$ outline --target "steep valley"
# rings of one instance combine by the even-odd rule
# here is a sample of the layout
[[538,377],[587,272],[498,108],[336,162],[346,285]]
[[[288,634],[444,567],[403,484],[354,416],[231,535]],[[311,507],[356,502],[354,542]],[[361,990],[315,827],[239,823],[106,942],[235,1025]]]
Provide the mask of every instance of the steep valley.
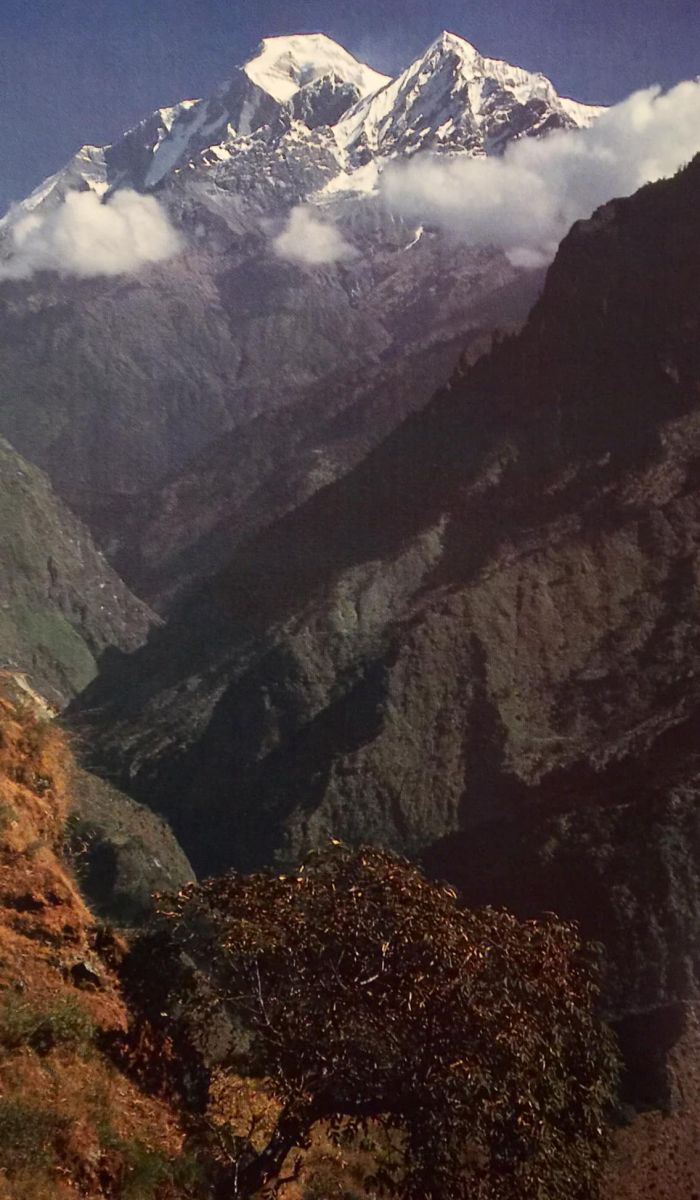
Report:
[[[396,80],[377,74],[321,34],[270,40],[211,97],[160,110],[109,147],[87,147],[0,223],[0,265],[12,262],[14,228],[60,211],[68,196],[155,198],[178,240],[179,253],[134,271],[102,275],[40,270],[0,280],[0,811],[0,868],[0,999],[13,998],[12,972],[43,1001],[76,1001],[72,967],[86,964],[103,979],[86,1004],[103,1035],[123,1033],[129,1016],[118,970],[126,945],[101,922],[129,930],[150,919],[153,892],[177,893],[193,878],[270,869],[282,882],[306,855],[333,842],[394,850],[455,890],[468,906],[506,907],[525,920],[555,911],[604,948],[604,1015],[618,1033],[624,1064],[611,1158],[601,1200],[698,1200],[700,1127],[700,160],[573,225],[548,271],[390,212],[381,195],[382,173],[427,149],[438,161],[499,160],[509,144],[593,125],[603,110],[561,98],[546,78],[482,56],[464,40],[445,33]],[[114,1084],[118,1147],[101,1140],[96,1117],[62,1177],[63,1194],[122,1196],[136,1104],[156,1153],[171,1165],[185,1143],[180,1113],[99,1056],[94,1080]],[[32,1097],[53,1065],[12,1050]],[[80,1064],[65,1051],[71,1106],[77,1105]],[[309,1200],[304,1174],[281,1191],[286,1200]],[[167,1178],[162,1200],[195,1195]],[[288,251],[297,220],[309,235]]]
[[[114,659],[74,709],[73,718],[89,738],[99,768],[167,815],[200,872],[288,862],[332,836],[354,843],[372,841],[424,859],[433,873],[451,878],[471,903],[507,904],[525,915],[551,909],[580,920],[586,933],[607,944],[607,1008],[625,1038],[644,1015],[653,1042],[667,1019],[683,1028],[685,1006],[697,999],[700,886],[696,725],[698,720],[697,489],[700,160],[676,177],[609,206],[571,232],[550,272],[544,294],[521,334],[505,339],[402,426],[350,473],[235,553],[229,565],[134,656]],[[663,1057],[658,1072],[633,1085],[658,1105],[673,1092]]]

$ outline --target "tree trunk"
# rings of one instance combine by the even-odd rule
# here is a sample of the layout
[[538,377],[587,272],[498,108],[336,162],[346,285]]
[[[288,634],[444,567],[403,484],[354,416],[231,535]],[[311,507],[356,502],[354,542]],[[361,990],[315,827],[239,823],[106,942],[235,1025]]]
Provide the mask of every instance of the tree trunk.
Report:
[[223,1195],[228,1200],[248,1200],[265,1187],[280,1174],[285,1160],[291,1150],[302,1146],[314,1122],[314,1117],[310,1111],[301,1112],[284,1112],[281,1116],[271,1140],[262,1152],[244,1163],[239,1163],[226,1172],[225,1185]]

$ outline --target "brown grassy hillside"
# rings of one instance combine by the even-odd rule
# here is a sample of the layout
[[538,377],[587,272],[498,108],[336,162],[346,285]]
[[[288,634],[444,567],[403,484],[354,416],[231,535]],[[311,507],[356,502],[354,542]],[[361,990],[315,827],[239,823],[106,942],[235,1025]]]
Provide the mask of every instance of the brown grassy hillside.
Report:
[[[175,1106],[151,1095],[120,1067],[108,1048],[128,1027],[128,1014],[121,991],[118,968],[127,945],[97,921],[84,901],[63,858],[64,825],[70,806],[75,767],[63,733],[35,708],[0,698],[0,1200],[199,1200],[214,1194],[204,1173],[185,1149],[185,1124]],[[688,1011],[685,1030],[671,1055],[670,1115],[648,1112],[619,1133],[603,1195],[604,1200],[672,1200],[693,1196],[700,1173],[700,1081],[697,1021]],[[280,1200],[317,1200],[321,1197],[365,1200],[371,1193],[366,1179],[392,1151],[382,1136],[338,1145],[321,1129],[306,1155],[291,1155],[284,1171],[289,1180],[279,1191]],[[269,1136],[276,1111],[263,1085],[253,1080],[214,1077],[211,1087],[209,1117],[225,1145],[230,1134],[253,1137],[262,1146]]]
[[[209,1173],[184,1150],[185,1128],[174,1106],[151,1095],[116,1064],[130,1056],[109,1051],[128,1029],[128,1014],[120,988],[118,969],[127,944],[97,921],[83,899],[63,857],[64,825],[71,807],[75,765],[64,735],[34,703],[13,703],[0,697],[0,1200],[185,1200],[212,1195]],[[370,1146],[336,1146],[321,1132],[301,1165],[295,1156],[285,1172],[290,1180],[279,1192],[283,1200],[340,1193],[361,1200],[368,1195],[361,1181],[377,1165]],[[264,1138],[275,1112],[263,1086],[252,1080],[214,1079],[209,1117],[215,1129]],[[143,1073],[143,1060],[134,1064],[134,1076]]]
[[126,1014],[113,969],[121,948],[118,940],[98,928],[60,857],[68,799],[66,785],[72,763],[61,733],[31,713],[0,700],[0,1197],[4,1200],[66,1200],[70,1197],[122,1196],[142,1200],[188,1194],[175,1184],[182,1133],[168,1107],[144,1095],[113,1066],[100,1047],[109,1034],[126,1027]]

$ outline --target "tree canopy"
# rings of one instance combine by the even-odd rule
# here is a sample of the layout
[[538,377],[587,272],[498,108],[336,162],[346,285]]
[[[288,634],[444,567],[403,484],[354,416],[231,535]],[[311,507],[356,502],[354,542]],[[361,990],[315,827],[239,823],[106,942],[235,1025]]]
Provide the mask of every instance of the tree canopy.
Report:
[[[160,902],[159,930],[145,942],[150,968],[164,991],[178,990],[176,1003],[157,995],[154,1006],[171,1029],[209,1029],[224,1016],[247,1033],[222,1051],[222,1065],[240,1071],[242,1054],[248,1071],[266,1080],[279,1104],[279,1120],[263,1150],[243,1145],[230,1174],[231,1195],[250,1196],[276,1180],[291,1149],[305,1146],[315,1124],[348,1121],[359,1128],[375,1120],[401,1139],[401,1181],[380,1173],[376,1190],[399,1189],[403,1200],[554,1200],[591,1196],[606,1150],[605,1114],[614,1090],[617,1063],[611,1035],[597,1017],[598,980],[595,959],[582,944],[576,928],[552,916],[526,923],[503,911],[463,909],[453,889],[429,882],[417,867],[377,849],[350,850],[335,843],[290,874],[232,875],[192,886]],[[163,966],[168,955],[181,971]]]

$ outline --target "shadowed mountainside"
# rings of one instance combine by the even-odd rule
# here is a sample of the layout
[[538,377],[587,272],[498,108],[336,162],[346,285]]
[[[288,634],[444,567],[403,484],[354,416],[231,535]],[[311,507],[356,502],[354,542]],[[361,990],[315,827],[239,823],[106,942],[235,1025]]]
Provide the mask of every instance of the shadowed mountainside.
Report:
[[700,646],[697,579],[700,572],[700,341],[700,161],[677,177],[608,206],[568,236],[523,334],[507,339],[398,430],[348,476],[236,552],[228,568],[135,656],[118,660],[82,697],[75,716],[94,736],[99,767],[166,812],[198,869],[211,870],[293,858],[331,834],[353,842],[372,840],[420,856],[462,886],[468,899],[511,903],[524,912],[546,907],[583,919],[585,931],[605,938],[611,952],[608,1003],[619,1014],[678,1003],[694,995],[700,966],[695,935],[700,907],[695,726],[700,702]]
[[18,455],[8,443],[0,438],[0,559],[3,568],[0,580],[0,669],[27,673],[32,686],[59,707],[83,688],[95,674],[97,659],[109,645],[130,651],[143,641],[156,616],[130,592],[93,543],[91,536],[53,491],[46,475]]

